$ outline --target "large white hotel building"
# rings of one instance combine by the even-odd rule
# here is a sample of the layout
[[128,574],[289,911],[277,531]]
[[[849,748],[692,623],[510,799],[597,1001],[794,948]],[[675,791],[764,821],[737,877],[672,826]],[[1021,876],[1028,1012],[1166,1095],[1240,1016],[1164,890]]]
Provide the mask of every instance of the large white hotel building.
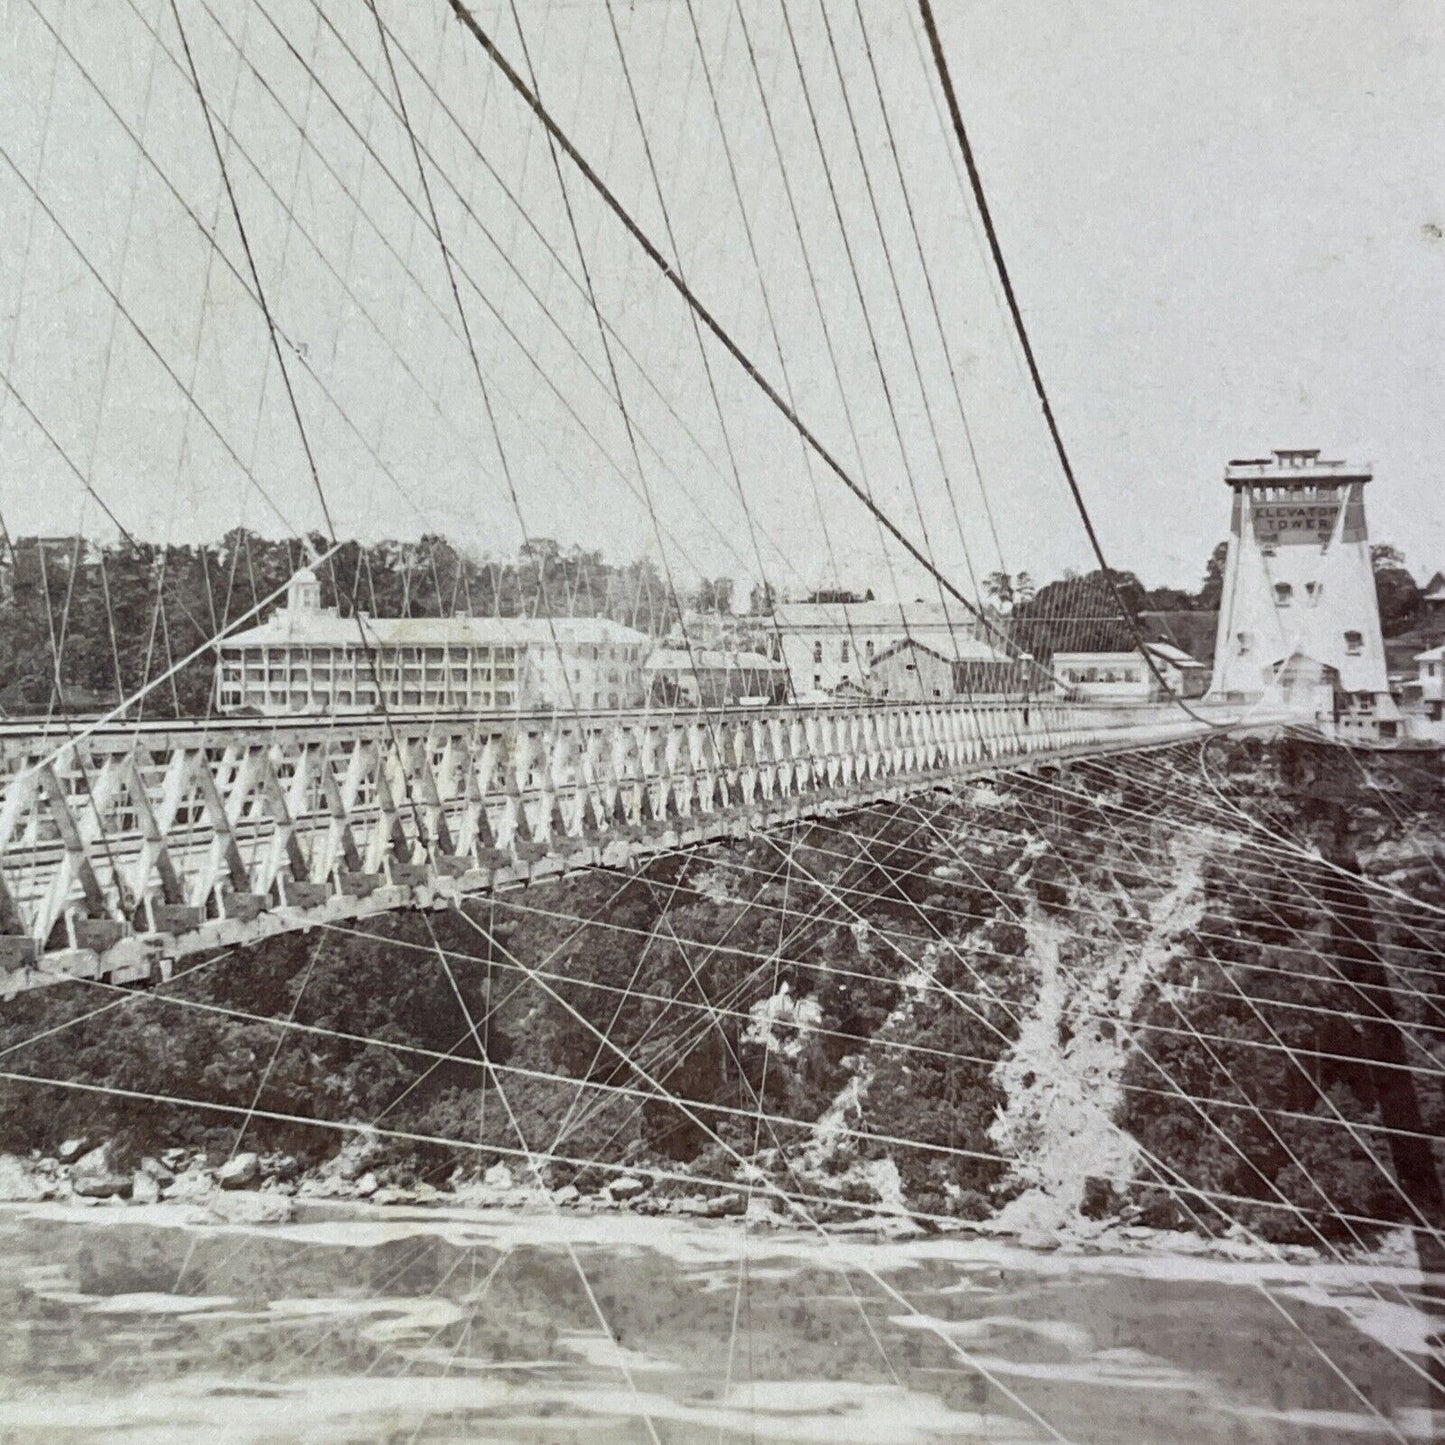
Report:
[[220,713],[255,712],[265,715],[405,711],[597,710],[641,705],[645,692],[643,665],[653,645],[648,636],[605,618],[404,618],[342,617],[337,609],[322,607],[319,581],[305,568],[290,581],[286,604],[260,625],[219,641],[215,702]]

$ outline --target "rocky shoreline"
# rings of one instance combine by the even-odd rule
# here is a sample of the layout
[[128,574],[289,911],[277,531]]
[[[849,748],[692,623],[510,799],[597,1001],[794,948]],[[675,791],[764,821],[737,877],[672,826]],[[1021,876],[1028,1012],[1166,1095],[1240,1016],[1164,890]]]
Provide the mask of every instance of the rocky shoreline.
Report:
[[[582,1192],[574,1183],[550,1190],[545,1200],[536,1187],[519,1182],[507,1164],[496,1164],[480,1175],[455,1175],[443,1185],[389,1183],[367,1164],[367,1147],[349,1147],[319,1167],[302,1171],[291,1156],[242,1151],[217,1164],[201,1153],[178,1148],[142,1157],[133,1169],[115,1168],[110,1144],[66,1140],[53,1154],[0,1155],[0,1205],[110,1206],[122,1219],[131,1207],[176,1206],[186,1211],[186,1222],[239,1226],[281,1226],[326,1207],[348,1210],[562,1210],[588,1215],[612,1213],[687,1221],[735,1220],[757,1228],[798,1229],[801,1223],[762,1191],[711,1189],[677,1193],[678,1180],[667,1181],[672,1193],[661,1190],[643,1172],[619,1174],[594,1191]],[[1121,1255],[1192,1255],[1239,1262],[1330,1263],[1329,1253],[1311,1245],[1266,1243],[1236,1229],[1219,1238],[1123,1220],[1084,1220],[1050,1231],[1021,1229],[1002,1214],[983,1220],[937,1220],[872,1205],[840,1203],[809,1210],[813,1222],[831,1233],[903,1241],[950,1235],[994,1238],[1037,1251]],[[1418,1266],[1410,1231],[1402,1229],[1382,1239],[1373,1250],[1352,1251],[1352,1263]]]
[[[299,1201],[384,1206],[535,1207],[542,1201],[536,1186],[520,1183],[507,1163],[494,1164],[478,1176],[458,1171],[441,1187],[424,1182],[401,1185],[390,1180],[385,1169],[370,1168],[366,1141],[348,1147],[318,1166],[304,1170],[294,1156],[242,1150],[217,1163],[202,1152],[173,1147],[122,1164],[112,1143],[79,1137],[63,1141],[53,1153],[31,1152],[28,1156],[0,1155],[0,1203],[153,1204],[172,1202],[202,1206],[223,1223],[287,1223]],[[689,1193],[657,1191],[647,1171],[618,1174],[587,1193],[571,1183],[549,1191],[551,1206],[591,1211],[622,1210],[645,1215],[664,1214],[705,1219],[749,1217],[753,1222],[788,1222],[759,1195],[750,1206],[745,1192],[713,1189]],[[842,1209],[856,1217],[875,1212],[857,1204]]]

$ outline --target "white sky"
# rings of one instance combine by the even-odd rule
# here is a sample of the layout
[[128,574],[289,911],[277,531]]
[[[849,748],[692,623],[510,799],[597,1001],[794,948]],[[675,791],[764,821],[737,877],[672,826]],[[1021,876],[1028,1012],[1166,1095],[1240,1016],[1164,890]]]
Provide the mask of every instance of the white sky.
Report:
[[[1400,544],[1418,575],[1445,564],[1438,464],[1445,312],[1445,10],[1437,4],[1044,0],[1023,7],[935,0],[989,196],[1042,366],[1110,559],[1151,581],[1193,585],[1227,524],[1224,461],[1299,444],[1377,463],[1369,503],[1373,536]],[[886,559],[875,528],[716,346],[708,348],[724,429],[684,309],[572,171],[567,189],[640,446],[635,464],[595,321],[578,286],[577,254],[541,133],[438,0],[381,3],[511,477],[499,455],[366,5],[295,0],[179,0],[192,46],[337,530],[369,537],[436,531],[484,552],[511,552],[524,530],[628,557],[647,548],[679,574],[767,572],[784,589],[832,580],[925,595],[918,571]],[[912,0],[860,0],[949,347],[942,349],[851,0],[828,0],[828,16],[888,240],[880,244],[817,0],[790,0],[788,9],[852,252],[843,243],[776,0],[743,0],[745,16],[804,233],[799,244],[733,0],[695,0],[706,74],[683,0],[630,0],[615,9],[685,274],[768,375],[790,386],[807,421],[960,585],[1000,564],[1045,578],[1089,560],[997,301],[919,52]],[[16,393],[0,392],[0,504],[12,533],[107,529],[56,442],[123,524],[151,538],[210,538],[241,521],[276,535],[323,519],[249,278],[167,0],[0,0],[0,357]],[[542,96],[658,244],[670,250],[601,0],[518,0]],[[712,81],[762,269],[755,269],[708,97]],[[477,16],[525,71],[506,0],[487,0]],[[974,478],[948,363],[955,362],[993,526]],[[856,267],[889,384],[885,398],[852,275]],[[97,95],[97,86],[152,154],[147,162]],[[119,319],[92,266],[135,320]],[[218,260],[182,202],[217,236]],[[828,323],[819,323],[804,246]]]

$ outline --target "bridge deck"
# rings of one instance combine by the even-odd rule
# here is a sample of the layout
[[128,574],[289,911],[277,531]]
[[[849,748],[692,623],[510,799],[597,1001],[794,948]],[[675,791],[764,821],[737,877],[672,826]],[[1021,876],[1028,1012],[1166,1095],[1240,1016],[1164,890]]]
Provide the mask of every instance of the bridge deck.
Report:
[[940,703],[452,718],[274,719],[108,724],[66,735],[10,724],[0,732],[0,995],[76,975],[126,982],[163,977],[181,957],[399,908],[447,906],[460,896],[515,886],[589,866],[622,866],[651,854],[840,812],[1019,766],[1154,746],[1205,733],[1207,726],[1169,705],[1120,711],[1052,701],[986,704]]

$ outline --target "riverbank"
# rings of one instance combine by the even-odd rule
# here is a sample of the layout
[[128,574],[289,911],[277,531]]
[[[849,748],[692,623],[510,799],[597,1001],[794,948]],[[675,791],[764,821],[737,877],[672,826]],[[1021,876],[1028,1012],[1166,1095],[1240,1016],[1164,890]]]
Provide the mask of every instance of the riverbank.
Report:
[[[919,1216],[900,1206],[889,1210],[826,1202],[822,1208],[790,1203],[766,1186],[686,1190],[670,1179],[666,1193],[643,1173],[621,1173],[590,1193],[571,1185],[553,1189],[518,1179],[507,1165],[494,1165],[482,1175],[455,1177],[441,1186],[391,1183],[366,1166],[365,1149],[347,1148],[325,1167],[298,1172],[293,1158],[243,1152],[214,1165],[202,1155],[145,1157],[129,1176],[103,1162],[108,1146],[96,1146],[68,1161],[0,1155],[0,1206],[36,1206],[59,1217],[91,1216],[121,1224],[170,1222],[178,1225],[258,1227],[406,1218],[415,1221],[553,1220],[567,1239],[628,1227],[626,1221],[690,1224],[723,1221],[773,1236],[898,1243],[960,1241],[1042,1256],[1199,1260],[1211,1270],[1232,1264],[1396,1271],[1421,1282],[1412,1231],[1402,1228],[1381,1236],[1369,1247],[1346,1248],[1267,1242],[1238,1226],[1217,1237],[1186,1230],[1159,1228],[1122,1218],[1092,1219],[1081,1215],[1050,1230],[1020,1226],[1007,1209],[979,1221]],[[1445,1296],[1445,1275],[1434,1283]]]

